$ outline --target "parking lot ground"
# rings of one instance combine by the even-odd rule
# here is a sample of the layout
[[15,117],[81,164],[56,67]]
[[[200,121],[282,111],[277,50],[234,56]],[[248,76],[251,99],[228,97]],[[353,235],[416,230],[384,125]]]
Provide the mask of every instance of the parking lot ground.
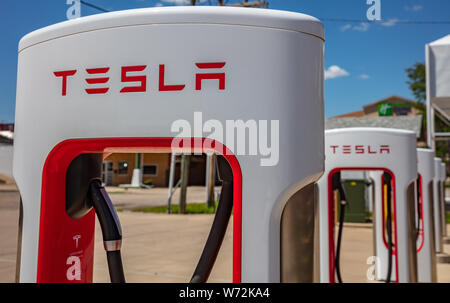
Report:
[[[122,248],[122,254],[126,277],[128,282],[185,282],[189,281],[204,245],[213,219],[213,215],[189,215],[145,213],[128,211],[133,207],[126,206],[118,213],[124,233]],[[0,190],[0,282],[14,282],[15,278],[17,238],[19,207],[19,194],[15,191],[4,191]],[[368,267],[366,263],[367,257],[373,255],[372,242],[372,231],[368,225],[348,224],[345,228],[343,236],[342,261],[342,273],[344,282],[369,282],[366,277]],[[232,220],[229,225],[222,248],[210,277],[210,282],[230,282],[232,275]],[[100,228],[97,223],[96,230],[94,265],[94,282],[109,282],[105,252],[103,248]],[[116,204],[119,197],[126,197],[118,203],[128,203],[135,206],[150,205],[148,201],[142,203],[142,198],[146,198],[149,193],[134,193],[130,191],[126,193],[112,193],[111,197]],[[438,282],[450,282],[450,264],[438,264]],[[188,190],[193,194],[192,202],[200,202],[204,191],[200,190]],[[446,244],[444,248],[446,253],[450,254],[450,245]],[[166,197],[167,191],[161,190],[158,195]],[[167,201],[161,200],[158,205],[163,205]],[[158,202],[153,196],[153,202],[156,206]],[[448,234],[450,234],[450,228],[447,224]]]

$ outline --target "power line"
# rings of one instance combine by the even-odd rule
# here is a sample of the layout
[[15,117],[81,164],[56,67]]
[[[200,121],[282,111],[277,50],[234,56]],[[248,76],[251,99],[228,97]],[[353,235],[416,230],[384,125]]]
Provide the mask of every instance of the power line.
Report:
[[384,24],[388,23],[389,24],[408,24],[406,25],[414,24],[418,25],[423,24],[450,24],[450,20],[448,21],[434,21],[406,20],[399,20],[395,19],[387,20],[382,20],[378,21],[376,20],[372,21],[359,19],[352,19],[330,18],[322,18],[318,17],[319,20],[326,22],[332,22],[353,23],[365,23]]
[[83,0],[80,0],[80,3],[86,6],[93,8],[102,12],[110,12],[110,11],[96,5],[90,3]]
[[[425,25],[430,24],[428,25],[439,24],[450,24],[450,20],[437,21],[423,20],[424,21],[418,20],[399,20],[395,19],[387,20],[382,20],[378,21],[376,20],[372,21],[360,19],[331,18],[319,18],[318,19],[325,22],[350,23],[362,23],[385,24],[394,24],[417,25]],[[235,4],[231,4],[230,6],[267,6],[267,2],[263,1],[259,1],[249,2],[245,1],[243,4],[242,2]],[[86,6],[93,8],[102,12],[110,12],[110,11],[101,7],[88,2],[84,0],[80,0],[80,3]],[[224,0],[224,4],[228,4],[228,0]],[[210,3],[211,0],[207,1]]]

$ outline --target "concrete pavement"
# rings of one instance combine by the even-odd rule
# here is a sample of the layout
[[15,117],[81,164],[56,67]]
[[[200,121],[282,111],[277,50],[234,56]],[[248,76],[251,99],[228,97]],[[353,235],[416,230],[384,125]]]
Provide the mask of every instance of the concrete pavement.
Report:
[[[119,212],[124,235],[122,252],[126,278],[128,282],[187,282],[190,278],[204,245],[213,219],[213,215],[200,215],[156,214],[125,211]],[[0,282],[14,282],[17,240],[18,205],[19,197],[18,192],[0,191]],[[343,233],[342,260],[342,268],[343,280],[347,282],[367,282],[366,277],[368,266],[366,262],[367,258],[372,255],[372,230],[366,226],[351,225],[346,227]],[[220,253],[210,278],[210,282],[231,282],[232,270],[232,221],[231,221]],[[105,253],[103,249],[100,229],[97,225],[96,232],[94,263],[94,282],[109,282]],[[450,282],[450,264],[438,264],[438,282]],[[119,196],[131,195],[125,199],[132,199],[133,192],[111,194],[113,201],[117,202]],[[204,192],[200,191],[191,191],[193,199],[199,198],[196,202],[205,201],[200,199]],[[147,205],[148,201],[136,201],[134,205]],[[135,195],[134,199],[140,200],[147,195]],[[450,245],[446,244],[444,248],[446,252],[450,254]],[[167,191],[161,190],[160,195],[164,196]],[[164,205],[166,200],[160,202]]]

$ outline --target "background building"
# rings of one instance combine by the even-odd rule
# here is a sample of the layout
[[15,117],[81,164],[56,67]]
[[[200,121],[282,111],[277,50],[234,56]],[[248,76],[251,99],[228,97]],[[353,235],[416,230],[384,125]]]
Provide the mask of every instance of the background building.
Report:
[[394,95],[363,106],[362,110],[349,113],[333,117],[334,118],[359,117],[368,117],[391,116],[412,116],[422,114],[424,105],[422,103],[409,99]]
[[331,129],[353,127],[378,127],[400,129],[410,130],[415,132],[418,140],[418,146],[426,146],[426,134],[423,121],[424,113],[423,115],[424,106],[422,103],[409,99],[397,96],[391,96],[366,105],[364,105],[362,110],[349,113],[326,119],[325,124],[325,129]]
[[[130,184],[132,180],[133,171],[136,167],[136,153],[115,153],[110,155],[104,160],[102,176],[103,182],[107,185],[117,186],[121,184]],[[166,187],[169,183],[170,153],[143,153],[141,160],[142,183],[159,187]],[[205,185],[206,172],[206,155],[199,155],[197,156],[191,155],[188,185]],[[177,156],[175,165],[174,185],[178,182],[180,174],[180,156]]]

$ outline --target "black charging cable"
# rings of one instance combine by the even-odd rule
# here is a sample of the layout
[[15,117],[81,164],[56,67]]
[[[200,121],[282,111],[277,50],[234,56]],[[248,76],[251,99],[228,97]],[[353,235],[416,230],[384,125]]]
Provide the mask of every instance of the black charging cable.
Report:
[[392,267],[392,257],[393,249],[392,230],[392,190],[391,177],[386,171],[383,175],[383,183],[387,186],[386,203],[386,208],[387,213],[386,220],[386,227],[388,246],[388,267],[387,272],[386,283],[390,283],[391,279]]
[[218,206],[210,232],[202,253],[193,275],[189,283],[204,283],[207,281],[215,262],[224,238],[233,207],[233,177],[232,170],[226,159],[222,156],[217,157],[218,176],[222,183],[221,193]]
[[422,216],[421,212],[422,210],[422,206],[421,208],[423,201],[422,202],[421,183],[421,178],[422,177],[418,176],[416,184],[417,190],[417,224],[416,235],[416,239],[419,237],[421,230],[423,227],[421,224],[421,216]]
[[112,283],[125,283],[125,277],[124,275],[120,249],[121,248],[122,232],[120,223],[114,207],[105,189],[102,185],[100,180],[96,179],[91,182],[89,189],[89,194],[92,200],[92,204],[100,224],[102,232],[105,251],[107,255],[107,259],[110,277]]
[[339,224],[337,244],[336,250],[335,261],[335,269],[337,277],[339,283],[343,283],[341,274],[340,265],[340,255],[342,239],[343,225],[344,224],[345,208],[347,203],[345,191],[342,184],[340,171],[333,175],[332,180],[332,186],[333,192],[338,189],[340,201],[340,209]]

